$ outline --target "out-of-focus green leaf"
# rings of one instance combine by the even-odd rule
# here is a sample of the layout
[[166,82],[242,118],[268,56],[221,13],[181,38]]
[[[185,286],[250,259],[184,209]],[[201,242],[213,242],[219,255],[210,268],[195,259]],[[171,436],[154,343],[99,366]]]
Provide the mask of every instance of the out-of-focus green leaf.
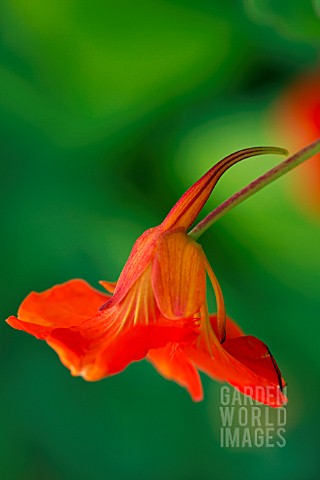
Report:
[[265,24],[276,30],[279,34],[287,37],[293,39],[316,42],[319,43],[320,31],[319,4],[318,0],[284,0],[280,1],[276,0],[243,0],[246,10],[252,19],[262,24]]
[[319,18],[320,16],[320,1],[318,0],[312,0],[312,3],[315,11],[318,16]]
[[[60,0],[45,3],[34,0],[4,0],[1,7],[3,43],[7,61],[2,73],[2,92],[6,108],[48,132],[56,141],[86,143],[113,133],[121,126],[127,126],[174,96],[184,94],[218,70],[230,51],[230,26],[216,15],[207,16],[167,2],[139,0],[135,2],[120,1],[116,3],[110,1],[90,3],[82,0],[71,2]],[[219,49],[211,49],[214,44],[219,44]]]

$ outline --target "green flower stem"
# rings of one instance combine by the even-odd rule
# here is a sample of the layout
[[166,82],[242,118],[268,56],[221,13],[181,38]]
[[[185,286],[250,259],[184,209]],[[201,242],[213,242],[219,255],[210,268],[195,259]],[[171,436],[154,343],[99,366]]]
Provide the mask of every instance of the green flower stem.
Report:
[[197,239],[211,226],[218,220],[237,205],[254,194],[299,165],[316,154],[320,152],[320,138],[314,142],[287,159],[258,178],[233,195],[211,212],[190,231],[189,234],[193,239]]

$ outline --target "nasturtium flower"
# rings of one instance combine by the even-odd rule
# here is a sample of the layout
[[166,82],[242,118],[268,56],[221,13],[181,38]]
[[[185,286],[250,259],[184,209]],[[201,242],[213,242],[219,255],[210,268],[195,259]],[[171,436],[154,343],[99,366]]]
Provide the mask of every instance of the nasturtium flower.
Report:
[[[291,148],[298,149],[318,138],[320,134],[320,69],[319,66],[316,70],[305,73],[297,78],[284,89],[277,100],[273,112],[272,124],[276,127],[278,134]],[[298,207],[305,207],[316,216],[320,218],[320,154],[317,154],[299,169],[299,174],[293,176],[294,186],[292,190],[292,196]]]
[[[267,346],[255,337],[244,335],[240,328],[226,316],[222,292],[216,277],[201,247],[188,232],[222,174],[234,164],[245,158],[266,153],[285,153],[282,149],[267,147],[257,147],[236,152],[217,163],[181,197],[161,224],[144,232],[136,241],[117,282],[100,282],[108,293],[96,290],[83,280],[77,279],[55,286],[41,293],[31,292],[20,306],[17,317],[12,316],[7,319],[8,324],[46,341],[58,354],[62,363],[76,376],[80,376],[89,381],[95,381],[119,372],[132,362],[147,358],[164,377],[171,379],[187,389],[196,402],[203,398],[199,369],[216,379],[229,382],[241,391],[271,406],[281,406],[285,400],[282,390],[283,382],[279,369]],[[209,316],[206,297],[207,279],[208,277],[216,295],[217,314]]]

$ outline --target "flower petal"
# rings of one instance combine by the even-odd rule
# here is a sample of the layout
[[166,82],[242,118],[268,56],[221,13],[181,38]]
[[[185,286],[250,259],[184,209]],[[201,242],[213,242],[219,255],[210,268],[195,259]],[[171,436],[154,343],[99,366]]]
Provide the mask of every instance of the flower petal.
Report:
[[179,345],[171,342],[169,345],[163,348],[159,348],[150,350],[147,356],[147,360],[149,360],[160,374],[167,379],[174,381],[182,387],[186,388],[194,401],[201,401],[203,398],[203,391],[200,376],[197,370]]
[[[171,343],[164,347],[150,350],[147,356],[147,360],[149,360],[161,375],[167,379],[174,381],[188,391],[194,401],[201,401],[203,398],[203,392],[201,380],[198,371],[193,363],[181,346],[181,344],[175,343]],[[238,337],[243,334],[241,329],[234,321],[227,317],[226,322],[226,340]],[[210,315],[211,324],[216,334],[218,335],[217,315]]]
[[77,331],[83,323],[93,322],[101,316],[97,313],[101,304],[105,302],[110,296],[93,288],[85,281],[76,279],[53,287],[41,293],[32,292],[22,303],[18,312],[18,318],[12,316],[7,319],[7,323],[14,328],[25,331],[39,339],[45,340],[58,354],[63,364],[69,368],[73,374],[78,374],[82,367],[82,361],[93,340],[87,336],[82,335],[81,331]]
[[268,381],[272,384],[279,386],[281,391],[283,390],[284,384],[279,368],[267,345],[258,339],[252,336],[244,336],[227,340],[223,346],[226,351],[249,369]]
[[201,306],[205,300],[206,288],[206,282],[204,262],[204,258],[201,247],[188,237],[184,231],[178,231],[162,235],[158,241],[155,257],[153,261],[152,272],[152,284],[158,307],[164,317],[171,319],[189,317],[199,312]]
[[83,336],[80,331],[76,331],[66,328],[58,328],[51,331],[49,335],[45,338],[47,343],[58,355],[62,364],[68,368],[73,376],[81,376],[85,365],[84,359],[88,356],[88,352],[92,343],[92,339]]
[[98,312],[99,306],[107,300],[110,296],[91,287],[85,280],[75,279],[53,287],[41,293],[31,292],[22,303],[18,311],[18,317],[9,317],[6,322],[14,328],[27,331],[27,332],[40,338],[44,338],[53,328],[65,328],[78,325],[88,318],[93,316]]
[[215,343],[210,345],[210,351],[203,345],[200,347],[194,344],[193,347],[186,347],[185,352],[193,363],[200,369],[210,376],[221,381],[226,381],[245,394],[250,396],[258,401],[274,407],[282,406],[286,401],[286,398],[282,392],[283,382],[278,367],[267,346],[255,337],[247,336],[229,339],[222,345]]
[[[242,336],[244,336],[244,334],[242,330],[238,324],[233,320],[229,317],[226,317],[226,340]],[[217,315],[215,314],[211,314],[210,317],[210,322],[216,336],[219,337],[219,328],[217,322]]]
[[103,285],[101,286],[110,293],[113,294],[115,290],[117,284],[116,280],[115,282],[103,281],[99,281],[100,285]]
[[173,207],[161,225],[166,230],[180,228],[188,229],[194,221],[208,199],[214,187],[223,174],[232,166],[238,162],[246,158],[267,153],[272,154],[286,154],[287,152],[283,149],[275,147],[256,147],[241,150],[230,155],[221,160],[215,165],[193,185],[187,191]]
[[194,330],[187,326],[176,326],[176,322],[172,322],[164,321],[164,323],[155,325],[137,326],[126,330],[115,338],[109,344],[106,337],[100,347],[89,350],[83,358],[77,373],[72,373],[78,375],[82,375],[86,380],[91,381],[99,380],[109,375],[118,373],[127,367],[131,363],[145,358],[149,350],[161,348],[165,346],[170,342],[190,342],[194,335]]
[[144,273],[154,254],[155,246],[161,232],[160,226],[150,229],[145,232],[136,240],[129,257],[118,279],[114,294],[103,308],[110,307],[118,303],[122,300],[139,277]]
[[[123,370],[130,362],[139,360],[145,357],[149,349],[163,347],[170,341],[177,342],[189,340],[194,333],[193,327],[180,322],[172,322],[160,317],[155,324],[136,325],[132,324],[135,314],[135,309],[130,313],[129,307],[132,303],[131,299],[125,300],[123,304],[117,305],[102,312],[98,311],[99,307],[109,296],[94,289],[82,280],[73,280],[64,284],[56,286],[42,293],[31,293],[20,306],[18,318],[12,316],[6,321],[13,327],[27,332],[46,341],[58,354],[62,363],[71,371],[72,375],[81,375],[87,380],[94,381]],[[147,322],[148,318],[147,313],[143,311],[140,319]],[[128,309],[128,324],[124,324],[123,320]],[[152,316],[150,320],[155,321]]]

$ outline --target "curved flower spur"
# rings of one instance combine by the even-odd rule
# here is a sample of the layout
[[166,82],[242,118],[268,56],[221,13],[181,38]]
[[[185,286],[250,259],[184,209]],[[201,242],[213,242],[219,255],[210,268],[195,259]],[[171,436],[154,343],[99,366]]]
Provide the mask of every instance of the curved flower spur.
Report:
[[[74,279],[40,293],[31,292],[20,306],[17,317],[11,315],[6,322],[15,329],[23,330],[48,343],[58,354],[62,363],[76,376],[82,376],[85,380],[94,381],[119,372],[132,362],[147,358],[163,376],[176,382],[187,389],[194,400],[199,402],[203,397],[202,387],[198,369],[219,380],[226,381],[257,400],[275,407],[283,404],[286,400],[282,390],[284,383],[278,367],[267,346],[255,337],[244,335],[236,323],[226,316],[222,292],[214,273],[201,247],[195,240],[215,219],[211,215],[206,223],[200,222],[188,236],[187,232],[206,202],[219,178],[234,164],[246,158],[263,154],[287,154],[286,150],[273,147],[259,147],[241,150],[223,159],[214,166],[183,195],[160,225],[146,231],[137,240],[117,282],[99,282],[110,293],[103,293],[93,288],[85,280]],[[218,314],[209,315],[206,298],[206,279],[207,275],[215,292]],[[296,162],[287,171],[302,161]]]

